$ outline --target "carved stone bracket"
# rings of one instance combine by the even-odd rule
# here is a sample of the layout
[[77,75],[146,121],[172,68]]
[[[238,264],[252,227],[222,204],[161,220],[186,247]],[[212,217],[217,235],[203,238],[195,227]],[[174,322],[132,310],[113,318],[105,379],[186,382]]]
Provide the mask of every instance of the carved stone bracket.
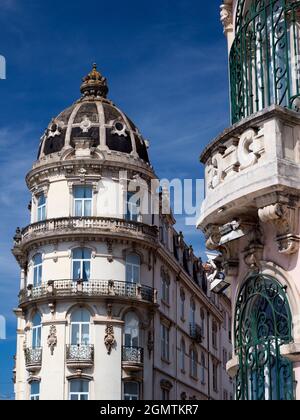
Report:
[[250,269],[251,271],[256,272],[260,271],[261,266],[261,262],[263,259],[264,244],[263,243],[263,234],[261,230],[257,225],[249,232],[248,237],[248,244],[244,251],[244,260],[246,264]]
[[226,4],[222,4],[220,7],[220,19],[223,25],[224,29],[224,33],[226,34],[233,31],[233,20],[232,5]]
[[107,349],[108,355],[111,355],[112,350],[115,346],[116,344],[116,340],[115,338],[113,325],[107,325],[105,333],[104,343]]
[[49,349],[50,347],[51,354],[53,357],[55,347],[57,346],[57,330],[55,326],[53,324],[50,328],[50,332],[48,336],[47,342]]
[[260,209],[258,213],[260,218],[261,222],[266,223],[272,223],[276,230],[276,241],[278,245],[278,249],[281,254],[291,255],[299,251],[299,247],[300,241],[300,237],[298,233],[299,217],[299,209],[295,204],[277,203],[276,204],[270,205]]

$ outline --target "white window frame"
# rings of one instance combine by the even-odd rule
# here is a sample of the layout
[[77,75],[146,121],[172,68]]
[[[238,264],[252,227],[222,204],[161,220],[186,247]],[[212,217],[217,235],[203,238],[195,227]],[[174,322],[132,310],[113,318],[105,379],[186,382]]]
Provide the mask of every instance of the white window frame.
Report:
[[[91,341],[91,322],[85,321],[72,321],[72,316],[77,312],[76,310],[71,314],[70,327],[70,341],[71,345],[86,345],[90,345]],[[79,326],[78,330],[79,342],[75,343],[73,343],[73,329],[75,326]],[[88,343],[85,343],[83,339],[83,328],[84,326],[88,326]]]
[[[139,284],[141,280],[141,259],[139,255],[137,254],[132,253],[132,254],[127,255],[126,260],[126,283],[131,284]],[[134,256],[138,257],[140,262],[139,264],[136,264],[128,261],[130,256]],[[138,274],[138,279],[136,283],[134,281],[134,277],[135,269],[137,270]],[[127,273],[128,273],[127,269],[130,269],[130,275],[131,279],[128,279]]]
[[[93,217],[93,186],[91,185],[74,185],[73,188],[73,211],[74,217],[82,217],[80,218],[87,217]],[[91,198],[77,198],[75,197],[75,193],[77,188],[83,188],[88,189],[88,187],[91,191]],[[76,215],[76,204],[77,202],[81,202],[81,215]],[[91,214],[85,214],[85,204],[90,201]]]
[[140,199],[136,202],[131,202],[132,197],[133,197],[138,193],[136,192],[131,192],[127,191],[126,194],[126,205],[125,209],[126,211],[125,218],[127,221],[134,222],[139,222],[140,220],[140,216],[141,206]]
[[[90,382],[85,380],[79,379],[73,379],[75,380],[70,381],[69,386],[69,400],[72,400],[71,396],[76,396],[78,397],[77,400],[80,401],[82,396],[87,396],[87,400],[90,400]],[[84,382],[88,384],[88,392],[71,392],[71,386],[73,381],[75,382],[76,381],[80,382],[80,381]]]
[[[32,282],[34,287],[37,287],[41,286],[42,282],[43,270],[43,258],[42,254],[36,254],[33,258],[33,280]],[[41,258],[41,263],[36,264],[35,259],[40,256]],[[37,284],[36,281],[37,278],[39,280]]]
[[[123,399],[127,401],[139,401],[140,399],[140,385],[138,382],[134,381],[126,381],[128,382],[124,382],[123,387]],[[125,391],[126,385],[128,385],[129,384],[133,384],[137,385],[137,394],[133,394],[127,393]],[[126,396],[130,398],[128,398],[126,400]]]
[[[91,269],[92,263],[91,265],[92,259],[92,250],[88,248],[76,248],[72,250],[72,280],[75,281],[81,280],[88,281],[90,280],[91,276]],[[88,258],[84,258],[78,259],[80,258],[74,258],[74,252],[80,249],[81,250],[89,250],[90,253],[91,251],[91,255],[89,259]],[[83,271],[84,266],[84,262],[85,264],[87,261],[90,265],[90,270],[89,278],[86,280],[83,279],[83,275],[84,269]],[[81,274],[79,279],[75,278],[74,267],[74,263],[77,263],[75,262],[80,262],[80,274]]]
[[[40,400],[40,382],[35,381],[30,384],[30,400],[32,401],[36,401]],[[33,384],[37,384],[38,385],[38,389],[39,393],[37,394],[33,394],[32,392],[32,388]]]
[[38,315],[40,318],[40,324],[38,325],[32,325],[32,348],[35,349],[41,348],[42,330],[42,323],[41,318],[39,314],[36,314],[33,319],[33,323],[36,315]]
[[[44,192],[40,192],[42,193],[37,196],[37,222],[41,222],[46,220],[47,199],[47,198]],[[45,202],[41,206],[39,203],[40,198],[43,197]]]

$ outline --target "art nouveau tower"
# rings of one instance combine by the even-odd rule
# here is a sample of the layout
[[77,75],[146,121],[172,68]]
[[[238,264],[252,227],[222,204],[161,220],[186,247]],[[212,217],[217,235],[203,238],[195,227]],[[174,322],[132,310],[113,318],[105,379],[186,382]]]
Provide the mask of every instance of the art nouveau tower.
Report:
[[229,46],[230,81],[232,126],[215,139],[203,152],[201,160],[205,166],[206,186],[206,196],[198,226],[206,233],[208,248],[219,251],[218,265],[226,274],[226,281],[232,285],[234,342],[233,358],[228,365],[228,371],[236,380],[237,400],[283,400],[300,399],[300,257],[299,253],[300,233],[299,229],[300,181],[300,81],[299,65],[300,45],[300,2],[291,0],[226,0],[221,7],[221,16]]
[[150,199],[151,191],[157,189],[156,178],[148,159],[147,144],[132,121],[107,98],[108,89],[106,81],[97,70],[96,65],[81,86],[82,97],[72,106],[53,119],[41,140],[37,161],[27,176],[27,184],[32,194],[30,226],[22,230],[17,230],[13,252],[21,267],[20,303],[16,313],[18,320],[18,329],[15,390],[17,399],[67,400],[208,399],[232,395],[232,385],[220,367],[222,350],[225,355],[231,350],[221,348],[221,325],[226,326],[226,308],[221,309],[207,294],[207,281],[201,260],[194,255],[192,248],[185,243],[182,233],[177,233],[174,228],[175,221],[171,214],[161,215],[160,197]]

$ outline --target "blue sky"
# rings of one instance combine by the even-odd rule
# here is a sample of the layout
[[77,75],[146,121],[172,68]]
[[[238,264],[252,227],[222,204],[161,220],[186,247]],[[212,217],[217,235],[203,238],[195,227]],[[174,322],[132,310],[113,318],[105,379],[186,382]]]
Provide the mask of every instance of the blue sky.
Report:
[[[228,86],[226,42],[219,19],[219,0],[154,0],[150,2],[134,0],[123,1],[83,0],[64,1],[52,0],[0,0],[0,54],[7,58],[7,81],[0,80],[0,212],[0,314],[6,315],[8,326],[8,339],[0,342],[0,396],[12,394],[12,369],[15,350],[15,319],[11,309],[16,307],[19,282],[18,267],[10,252],[16,226],[27,226],[29,219],[28,205],[30,198],[25,185],[24,178],[36,156],[40,137],[51,119],[78,98],[81,79],[90,69],[92,63],[96,61],[102,73],[107,77],[110,89],[109,97],[131,117],[151,144],[150,156],[157,173],[161,178],[203,178],[203,170],[199,162],[199,154],[206,144],[229,124]],[[203,246],[200,234],[192,227],[185,228],[183,218],[179,218],[178,228],[184,230],[187,240],[200,253]]]

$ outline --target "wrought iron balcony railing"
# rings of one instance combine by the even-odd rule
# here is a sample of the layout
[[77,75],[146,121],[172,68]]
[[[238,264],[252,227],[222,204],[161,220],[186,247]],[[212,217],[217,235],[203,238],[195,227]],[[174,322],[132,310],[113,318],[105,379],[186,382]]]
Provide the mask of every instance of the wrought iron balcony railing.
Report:
[[144,361],[144,349],[140,347],[131,347],[123,346],[122,351],[122,362],[127,364],[130,365],[143,365]]
[[124,298],[156,304],[157,302],[157,292],[156,290],[146,286],[138,284],[111,280],[94,280],[84,281],[62,280],[58,280],[56,281],[50,281],[37,287],[30,285],[25,289],[20,292],[20,304],[24,304],[32,301],[50,298],[62,298],[73,297],[88,298],[97,297]]
[[42,362],[42,348],[26,348],[25,351],[25,362],[27,370],[32,371],[36,370],[40,368],[41,368]]
[[146,225],[142,223],[113,218],[97,217],[84,217],[82,218],[71,217],[67,218],[60,218],[48,220],[32,224],[17,233],[15,237],[15,248],[19,246],[43,237],[62,236],[68,234],[84,233],[103,234],[103,232],[114,234],[122,234],[127,235],[133,234],[136,236],[142,236],[153,241],[158,238],[158,230],[156,226]]
[[84,367],[89,367],[93,366],[94,362],[94,346],[92,345],[67,345],[66,348],[66,359],[67,365],[75,368]]
[[190,326],[190,337],[195,341],[200,344],[203,340],[203,335],[201,327],[199,325],[191,323]]

